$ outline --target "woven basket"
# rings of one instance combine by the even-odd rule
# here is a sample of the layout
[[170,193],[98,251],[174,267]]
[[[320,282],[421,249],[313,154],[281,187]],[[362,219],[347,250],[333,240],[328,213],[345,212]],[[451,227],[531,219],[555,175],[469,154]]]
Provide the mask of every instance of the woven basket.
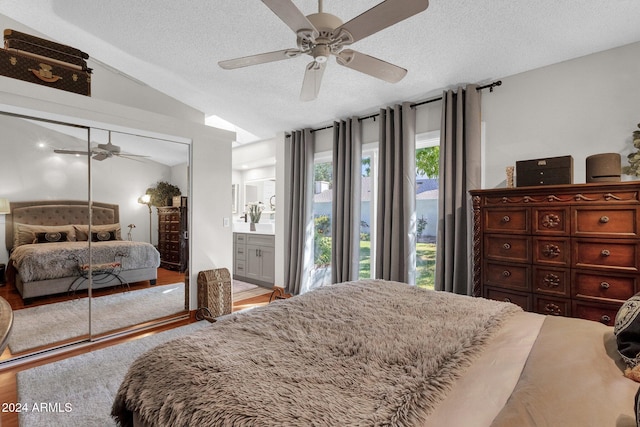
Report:
[[198,302],[199,312],[203,309],[208,309],[209,315],[215,318],[232,312],[232,282],[230,273],[227,268],[220,268],[218,269],[208,270],[199,272],[197,277],[198,295]]

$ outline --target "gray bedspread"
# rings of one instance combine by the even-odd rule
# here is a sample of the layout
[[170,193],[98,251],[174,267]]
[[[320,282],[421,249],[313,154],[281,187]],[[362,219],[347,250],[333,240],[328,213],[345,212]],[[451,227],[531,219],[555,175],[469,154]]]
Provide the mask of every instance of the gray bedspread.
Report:
[[[28,244],[17,247],[12,251],[10,259],[18,272],[23,282],[27,282],[67,277],[78,276],[77,263],[73,257],[88,263],[88,242],[63,242],[59,243]],[[160,263],[160,257],[158,251],[150,243],[115,240],[116,241],[92,242],[92,264],[106,263],[115,261],[117,253],[126,253],[125,257],[117,258],[122,264],[122,270],[130,270],[142,268],[157,268]]]
[[161,426],[274,425],[329,425],[336,426],[415,425],[423,421],[482,349],[486,342],[519,307],[512,304],[419,289],[402,283],[373,280],[366,280],[330,286],[243,313],[226,317],[194,334],[159,346],[143,355],[132,365],[117,394],[112,412],[121,425],[132,425],[133,411],[147,425]]

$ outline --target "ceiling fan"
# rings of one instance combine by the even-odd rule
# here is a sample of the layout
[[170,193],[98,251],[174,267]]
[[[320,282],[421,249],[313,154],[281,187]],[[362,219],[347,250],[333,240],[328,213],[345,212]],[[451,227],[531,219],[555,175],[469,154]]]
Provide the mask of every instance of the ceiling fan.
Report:
[[338,64],[391,83],[399,82],[407,73],[406,69],[345,47],[377,32],[423,11],[428,7],[428,0],[386,0],[347,22],[343,23],[339,18],[331,14],[323,12],[322,0],[318,0],[318,12],[306,16],[293,4],[292,0],[262,0],[276,15],[297,34],[297,48],[287,49],[222,61],[217,64],[224,69],[232,69],[293,58],[306,54],[313,57],[313,61],[307,65],[300,96],[302,101],[310,101],[317,97],[327,60],[331,55],[335,56]]
[[92,148],[90,152],[85,151],[58,149],[54,149],[54,153],[64,154],[87,155],[92,155],[92,159],[100,161],[116,156],[138,161],[138,158],[145,158],[150,156],[140,155],[122,152],[120,147],[111,143],[111,133],[109,130],[108,135],[108,142],[105,144],[98,144]]

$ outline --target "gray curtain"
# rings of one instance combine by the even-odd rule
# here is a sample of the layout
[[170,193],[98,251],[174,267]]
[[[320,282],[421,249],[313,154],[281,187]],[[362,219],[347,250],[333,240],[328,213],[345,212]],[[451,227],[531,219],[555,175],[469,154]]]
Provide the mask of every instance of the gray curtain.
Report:
[[362,157],[360,125],[358,118],[352,118],[344,121],[334,122],[333,147],[333,184],[332,195],[333,199],[332,210],[332,262],[331,267],[332,283],[338,283],[358,279],[359,268],[361,192],[361,161]]
[[378,194],[376,235],[375,278],[398,281],[415,284],[415,180],[416,176],[415,157],[415,111],[408,103],[380,110]]
[[464,89],[459,87],[457,93],[451,90],[444,92],[443,97],[440,150],[439,198],[436,269],[436,289],[461,294],[471,295],[473,291],[472,213],[469,190],[480,188],[481,178],[481,94],[476,85],[469,85]]
[[309,256],[313,240],[313,222],[312,205],[314,173],[314,138],[310,129],[293,131],[285,148],[285,163],[288,191],[285,191],[285,259],[289,261],[285,269],[284,286],[287,292],[296,295],[304,292],[309,288],[310,274]]

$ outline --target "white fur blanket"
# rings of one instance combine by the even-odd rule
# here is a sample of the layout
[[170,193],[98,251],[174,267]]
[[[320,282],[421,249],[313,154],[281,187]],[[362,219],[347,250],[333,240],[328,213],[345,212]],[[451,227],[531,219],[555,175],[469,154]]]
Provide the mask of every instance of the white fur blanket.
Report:
[[228,425],[249,426],[316,425],[341,426],[411,425],[424,420],[505,319],[521,309],[512,304],[425,290],[394,282],[367,280],[330,286],[243,313],[226,317],[196,333],[159,346],[140,357],[130,368],[115,399],[112,413],[121,425],[132,425],[132,411],[136,411],[149,426],[211,426]]
[[[72,242],[29,244],[16,247],[12,252],[11,259],[23,282],[78,276],[77,263],[71,256],[75,256],[84,263],[88,263],[88,242]],[[122,270],[129,270],[141,268],[157,268],[160,263],[160,257],[158,252],[150,243],[115,240],[116,241],[92,242],[92,263],[97,264],[118,261],[122,263]],[[126,253],[125,257],[115,259],[117,253]]]

